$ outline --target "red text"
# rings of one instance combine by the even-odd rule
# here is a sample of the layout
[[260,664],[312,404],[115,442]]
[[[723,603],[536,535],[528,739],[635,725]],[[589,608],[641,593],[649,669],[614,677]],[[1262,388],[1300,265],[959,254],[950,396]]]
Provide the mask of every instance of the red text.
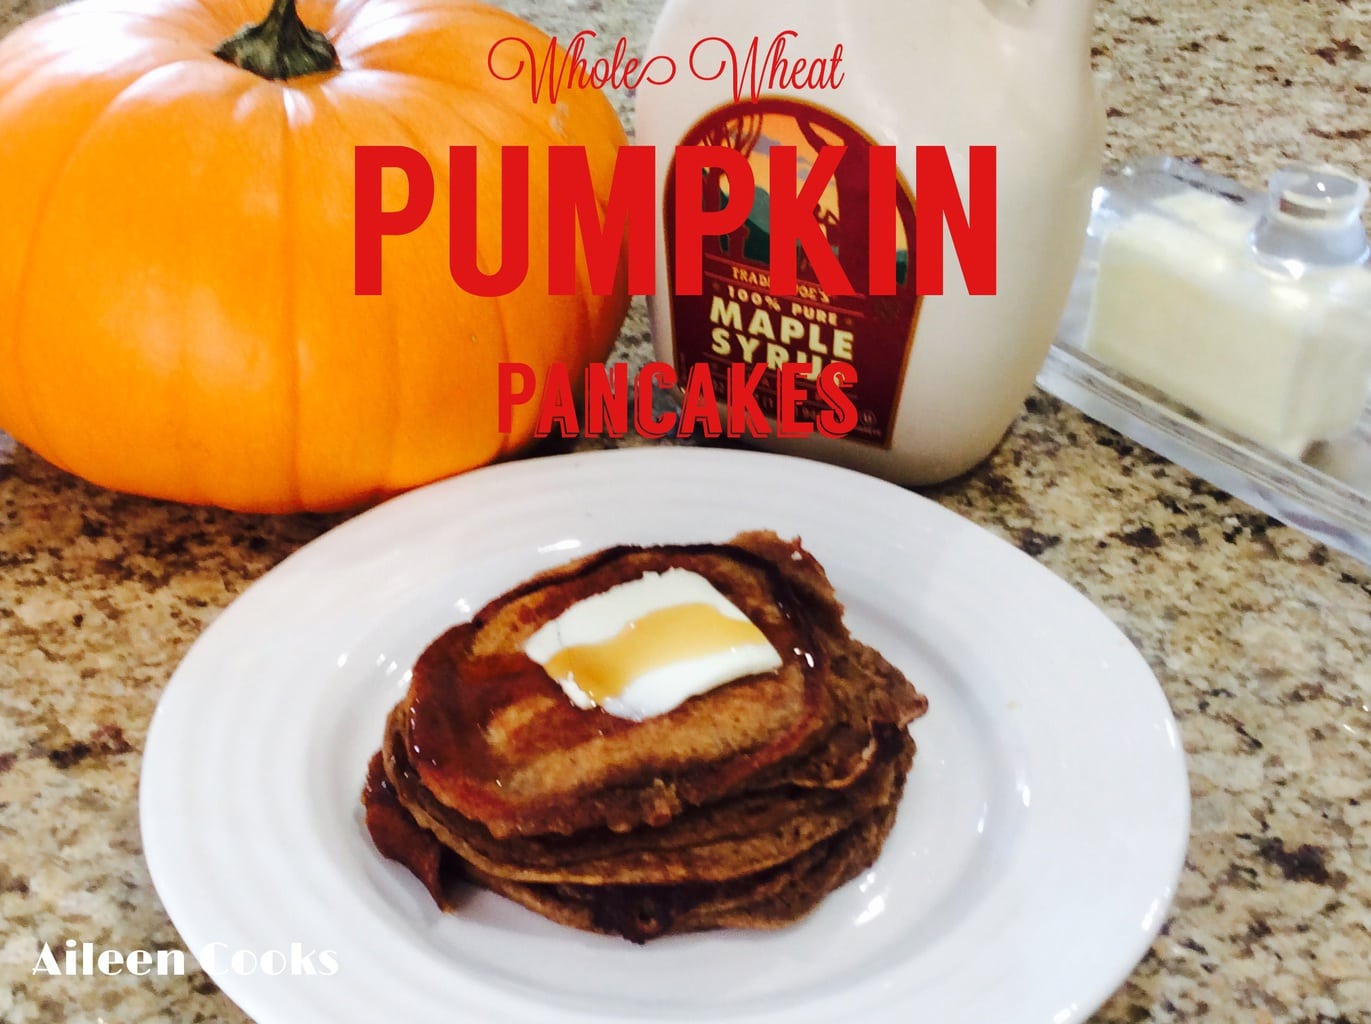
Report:
[[[525,363],[501,363],[498,372],[498,428],[503,434],[513,431],[514,408],[538,401],[534,436],[546,437],[552,434],[623,437],[630,431],[630,421],[640,436],[657,439],[676,433],[717,438],[765,437],[802,438],[816,433],[831,438],[844,437],[858,425],[858,411],[845,391],[858,381],[854,367],[831,362],[818,371],[808,363],[788,363],[777,368],[774,427],[758,396],[768,370],[767,366],[730,363],[724,369],[722,387],[709,363],[692,364],[683,380],[669,363],[654,362],[642,367],[631,384],[627,364],[591,364],[583,374],[584,413],[579,415],[575,389],[567,365],[555,362],[545,374],[540,393],[537,371]],[[654,409],[654,388],[679,388],[682,396],[680,411]],[[811,394],[821,404],[818,413],[804,411]]]
[[[584,147],[567,146],[548,149],[548,294],[574,295],[581,266],[585,266],[594,294],[612,294],[625,267],[630,293],[655,293],[655,158],[651,147],[622,147],[601,216]],[[965,203],[945,148],[920,145],[916,151],[915,291],[923,296],[944,294],[943,234],[951,238],[970,295],[991,295],[997,286],[996,148],[970,146]],[[502,148],[498,237],[502,243],[497,267],[484,271],[478,263],[477,240],[482,207],[477,195],[488,196],[494,184],[478,179],[476,147],[449,149],[449,270],[456,287],[477,296],[504,296],[523,286],[528,276],[530,246],[544,243],[529,237],[529,148]],[[814,212],[846,153],[845,146],[825,146],[801,183],[796,147],[776,145],[769,149],[771,292],[782,297],[798,294],[797,257],[802,250],[821,290],[834,297],[858,295],[828,243]],[[424,154],[405,146],[359,146],[355,154],[355,291],[359,296],[383,293],[383,240],[408,235],[425,223],[435,202],[435,176]],[[675,173],[675,294],[698,295],[703,291],[703,239],[732,233],[747,222],[756,182],[748,159],[726,146],[685,146],[677,151]],[[872,147],[868,173],[869,264],[873,269],[867,295],[895,295],[896,163],[893,147]],[[383,207],[382,177],[387,168],[401,172],[408,181],[408,197],[398,210]],[[718,170],[728,182],[727,203],[711,210],[703,195],[706,172]]]

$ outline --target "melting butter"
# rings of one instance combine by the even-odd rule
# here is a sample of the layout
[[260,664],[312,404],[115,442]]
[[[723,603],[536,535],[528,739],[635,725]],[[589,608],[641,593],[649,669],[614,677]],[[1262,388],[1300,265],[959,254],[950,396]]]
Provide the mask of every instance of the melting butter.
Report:
[[523,648],[530,658],[540,664],[579,708],[601,707],[618,717],[640,720],[669,711],[693,696],[742,677],[779,668],[783,660],[761,630],[703,576],[682,568],[645,575],[578,602],[532,635]]

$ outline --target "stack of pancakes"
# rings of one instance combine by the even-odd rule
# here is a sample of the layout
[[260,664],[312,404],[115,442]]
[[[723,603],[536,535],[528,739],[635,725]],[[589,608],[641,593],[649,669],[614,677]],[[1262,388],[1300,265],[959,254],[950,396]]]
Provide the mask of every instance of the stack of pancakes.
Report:
[[[471,622],[451,629],[427,648],[414,667],[410,689],[391,713],[363,795],[368,828],[379,851],[413,870],[444,908],[461,879],[482,885],[562,924],[643,941],[660,935],[722,927],[774,928],[803,917],[829,892],[873,864],[889,831],[915,748],[906,726],[926,710],[926,699],[880,654],[848,636],[840,606],[820,565],[798,545],[768,533],[748,533],[725,544],[612,548],[542,575],[490,602]],[[673,566],[699,573],[749,617],[783,657],[780,669],[727,683],[643,722],[578,708],[522,648],[529,636],[579,600]]]

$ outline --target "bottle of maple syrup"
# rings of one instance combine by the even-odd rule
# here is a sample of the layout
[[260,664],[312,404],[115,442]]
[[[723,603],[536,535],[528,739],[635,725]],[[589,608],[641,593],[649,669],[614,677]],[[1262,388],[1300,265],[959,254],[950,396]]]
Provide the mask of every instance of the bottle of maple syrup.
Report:
[[[842,363],[854,370],[843,389],[856,411],[844,436],[756,437],[767,447],[848,465],[907,485],[940,481],[964,472],[990,453],[1020,410],[1050,346],[1081,251],[1100,159],[1103,123],[1088,59],[1094,0],[808,0],[800,5],[772,0],[667,0],[647,52],[672,58],[677,72],[660,85],[645,81],[637,91],[636,142],[657,148],[657,288],[649,303],[655,350],[683,379],[697,364],[709,364],[722,402],[730,365],[805,363],[817,382],[825,364]],[[701,272],[676,265],[679,147],[722,146],[743,156],[752,170],[752,194],[746,221],[726,234],[704,236]],[[853,294],[835,294],[823,286],[836,278],[824,252],[800,250],[788,288],[772,288],[772,188],[800,189]],[[940,235],[943,293],[922,293],[919,262],[938,259],[920,246],[920,148],[938,151],[964,205],[927,201],[922,215],[952,218]],[[968,280],[957,236],[959,208],[993,244],[992,265]],[[695,195],[709,212],[730,203],[728,176],[707,167]],[[782,373],[767,371],[755,393],[773,427]],[[885,222],[873,213],[872,183],[888,181],[896,196],[882,195]],[[815,422],[824,410],[813,391],[795,412]],[[871,169],[892,146],[896,165],[886,178]],[[804,190],[810,170],[823,175],[823,190]],[[822,151],[843,147],[836,166]],[[696,286],[682,289],[683,268]]]

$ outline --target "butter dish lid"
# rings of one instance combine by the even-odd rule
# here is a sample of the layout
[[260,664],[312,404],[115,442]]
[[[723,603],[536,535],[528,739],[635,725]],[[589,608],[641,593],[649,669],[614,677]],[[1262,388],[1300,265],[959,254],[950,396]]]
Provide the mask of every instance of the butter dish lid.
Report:
[[[1210,420],[1168,394],[1112,366],[1087,349],[1104,239],[1121,225],[1142,215],[1170,220],[1175,231],[1201,230],[1194,236],[1202,250],[1209,230],[1232,241],[1232,231],[1241,226],[1251,251],[1253,271],[1311,286],[1328,267],[1345,268],[1368,261],[1361,211],[1367,200],[1366,183],[1333,168],[1301,165],[1277,173],[1264,194],[1173,157],[1155,157],[1107,169],[1096,190],[1083,254],[1053,346],[1038,376],[1038,386],[1099,421],[1309,536],[1371,564],[1371,403],[1364,407],[1355,428],[1339,437],[1315,442],[1297,455],[1281,451]],[[1224,200],[1208,204],[1210,215],[1234,219],[1196,229],[1196,197]],[[1371,271],[1359,268],[1352,278],[1371,282]]]

